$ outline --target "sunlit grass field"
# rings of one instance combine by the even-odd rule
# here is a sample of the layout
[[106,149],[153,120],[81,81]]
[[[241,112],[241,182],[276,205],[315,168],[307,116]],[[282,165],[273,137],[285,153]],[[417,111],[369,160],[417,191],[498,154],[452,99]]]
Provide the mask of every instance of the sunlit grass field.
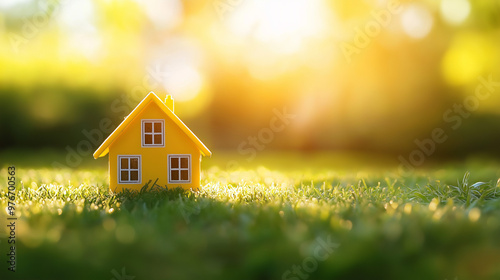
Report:
[[313,279],[500,279],[500,163],[493,160],[476,159],[461,162],[436,164],[430,167],[403,174],[383,160],[369,159],[369,164],[356,164],[352,157],[337,157],[333,155],[303,156],[284,153],[258,158],[251,162],[233,161],[228,168],[229,154],[204,161],[201,192],[186,192],[149,185],[139,192],[112,193],[108,189],[105,161],[84,165],[79,169],[56,169],[43,167],[43,158],[26,159],[16,166],[16,228],[17,264],[15,273],[8,271],[7,216],[7,168],[0,169],[0,224],[0,279]]

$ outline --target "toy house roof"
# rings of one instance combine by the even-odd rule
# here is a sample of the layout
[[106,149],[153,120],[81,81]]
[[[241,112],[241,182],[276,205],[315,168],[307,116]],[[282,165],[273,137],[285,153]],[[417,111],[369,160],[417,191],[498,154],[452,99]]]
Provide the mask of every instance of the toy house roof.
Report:
[[93,155],[95,159],[105,156],[109,153],[109,147],[122,133],[126,128],[142,111],[149,104],[152,102],[156,103],[161,110],[189,137],[194,143],[198,148],[203,156],[211,156],[211,152],[197,137],[167,106],[154,92],[150,92],[137,106],[124,120],[109,136],[101,145],[95,152]]

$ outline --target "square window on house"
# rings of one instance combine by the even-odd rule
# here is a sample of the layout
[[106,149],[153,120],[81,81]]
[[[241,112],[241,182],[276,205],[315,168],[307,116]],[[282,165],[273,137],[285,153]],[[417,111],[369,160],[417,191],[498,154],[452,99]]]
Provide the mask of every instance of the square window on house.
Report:
[[164,139],[165,135],[164,128],[164,120],[160,119],[156,120],[149,120],[145,119],[147,120],[142,120],[142,147],[164,147]]
[[140,176],[141,172],[141,157],[136,155],[133,156],[121,155],[118,158],[118,184],[133,183],[141,183],[141,178]]
[[169,155],[168,157],[169,167],[168,165],[169,179],[169,183],[191,183],[191,168],[190,164],[191,160],[191,155],[187,154],[185,155]]

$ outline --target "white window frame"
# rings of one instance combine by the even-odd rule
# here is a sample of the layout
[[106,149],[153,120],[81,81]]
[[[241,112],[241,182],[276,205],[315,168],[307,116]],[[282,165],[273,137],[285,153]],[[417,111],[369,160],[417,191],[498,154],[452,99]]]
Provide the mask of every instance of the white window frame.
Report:
[[[192,178],[191,169],[192,171],[191,160],[191,154],[169,154],[167,158],[168,162],[167,164],[168,166],[168,182],[172,184],[187,184],[191,183]],[[188,160],[188,168],[187,166],[188,174],[188,180],[181,180],[181,172],[182,170],[186,170],[186,168],[182,168],[179,160],[179,167],[177,168],[172,168],[171,163],[171,158],[187,158]],[[171,177],[171,171],[175,171],[176,170],[180,171],[179,172],[179,180],[172,180]]]
[[[165,124],[164,119],[142,119],[141,124],[141,146],[145,148],[152,147],[164,147],[165,145]],[[145,144],[145,135],[148,134],[152,135],[152,141],[154,142],[155,135],[159,135],[161,134],[162,143],[161,144]],[[161,133],[156,133],[154,130],[154,124],[156,123],[161,123]],[[152,132],[145,132],[145,124],[147,123],[151,123],[152,125]]]
[[[117,170],[118,180],[118,184],[141,184],[142,182],[142,156],[140,155],[118,155]],[[130,166],[130,159],[132,158],[138,158],[138,169],[131,169]],[[129,160],[129,167],[126,169],[122,169],[121,166],[121,159],[123,158],[128,158]],[[131,177],[130,175],[130,171],[134,171],[137,170],[138,172],[138,180],[136,181],[130,180]],[[129,180],[125,181],[121,180],[121,172],[124,171],[128,171],[129,173]]]

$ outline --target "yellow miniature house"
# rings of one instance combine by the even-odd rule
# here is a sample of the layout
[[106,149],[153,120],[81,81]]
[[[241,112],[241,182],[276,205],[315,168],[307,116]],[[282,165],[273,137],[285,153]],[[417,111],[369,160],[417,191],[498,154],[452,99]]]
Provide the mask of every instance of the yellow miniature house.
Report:
[[164,103],[155,93],[151,92],[138,105],[110,135],[94,153],[94,158],[103,157],[109,153],[109,169],[110,187],[112,191],[118,192],[126,188],[140,190],[142,186],[150,181],[154,182],[158,185],[170,188],[181,187],[185,189],[199,190],[200,182],[201,156],[211,156],[211,152],[196,136],[174,113],[174,106],[173,99],[168,95]]

